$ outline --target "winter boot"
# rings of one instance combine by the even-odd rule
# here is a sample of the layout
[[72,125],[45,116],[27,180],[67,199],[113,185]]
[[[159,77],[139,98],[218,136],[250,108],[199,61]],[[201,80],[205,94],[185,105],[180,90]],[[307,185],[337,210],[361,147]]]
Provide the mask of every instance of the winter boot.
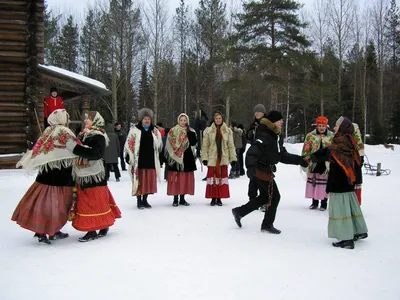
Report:
[[67,233],[63,233],[60,231],[56,233],[52,236],[49,236],[49,240],[53,240],[64,239],[69,237],[69,234]]
[[335,247],[338,247],[346,249],[354,249],[354,241],[352,240],[344,240],[342,241],[338,242],[334,242],[331,244]]
[[99,238],[104,237],[108,234],[109,228],[104,228],[106,229],[101,229],[98,234],[97,237]]
[[153,208],[152,207],[147,201],[148,194],[144,194],[146,195],[143,195],[143,207],[149,209]]
[[116,182],[120,182],[120,179],[118,178],[116,178]]
[[50,245],[51,243],[47,237],[47,235],[45,234],[39,234],[37,233],[33,236],[37,238],[38,238],[38,242],[44,244],[48,244]]
[[86,232],[88,233],[84,236],[79,238],[78,241],[81,242],[87,242],[92,240],[97,239],[98,236],[97,235],[96,231],[89,231],[91,232]]
[[266,212],[267,208],[267,205],[265,204],[261,206],[260,206],[259,210],[262,212]]
[[261,228],[261,232],[268,232],[272,234],[280,234],[281,232],[282,231],[277,229],[272,225],[264,227]]
[[232,209],[232,213],[234,217],[234,219],[238,227],[240,228],[242,227],[241,220],[241,215],[240,217],[238,210],[237,212],[237,208],[233,208],[235,209]]
[[221,199],[222,198],[217,198],[216,201],[216,205],[218,206],[222,206],[223,205]]
[[140,209],[144,209],[142,198],[143,197],[139,195],[138,197],[137,195],[137,208]]
[[186,203],[185,197],[184,199],[185,195],[180,195],[180,198],[179,205],[187,206],[191,205],[187,202]]
[[313,198],[312,203],[309,208],[310,210],[314,210],[318,208],[319,201],[314,199]]
[[201,180],[203,181],[207,181],[207,175],[206,177]]
[[325,211],[327,208],[327,200],[326,198],[322,200],[321,199],[320,211]]
[[364,233],[362,234],[358,234],[354,235],[353,241],[357,241],[361,239],[364,239],[368,237],[368,233]]
[[171,204],[175,207],[177,207],[179,205],[178,200],[178,195],[174,195],[174,197],[173,204]]
[[211,203],[210,201],[210,206],[215,206],[216,204],[216,198],[212,198]]

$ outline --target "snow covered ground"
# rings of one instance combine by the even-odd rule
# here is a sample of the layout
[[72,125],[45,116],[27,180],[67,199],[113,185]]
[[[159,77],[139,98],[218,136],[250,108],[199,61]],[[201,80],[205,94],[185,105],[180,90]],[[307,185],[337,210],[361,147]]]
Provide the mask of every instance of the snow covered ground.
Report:
[[[175,300],[206,299],[255,299],[286,300],[316,299],[320,300],[331,299],[400,299],[400,253],[400,201],[394,193],[400,178],[400,153],[398,148],[392,151],[379,146],[365,148],[371,164],[382,163],[383,168],[391,168],[391,176],[380,177],[364,176],[362,208],[369,228],[369,239],[357,242],[354,250],[337,249],[331,246],[332,240],[327,238],[328,212],[312,211],[308,209],[311,201],[304,199],[305,181],[297,166],[278,165],[277,181],[282,197],[275,226],[283,231],[281,235],[264,234],[259,231],[263,214],[257,211],[242,219],[243,229],[238,229],[230,213],[232,208],[247,201],[247,177],[230,181],[231,199],[224,201],[223,207],[209,207],[209,201],[204,199],[205,183],[200,180],[206,174],[198,171],[196,175],[196,196],[186,198],[191,203],[190,207],[172,207],[172,198],[166,196],[166,182],[159,184],[159,194],[148,197],[154,209],[139,211],[135,208],[135,199],[130,196],[131,186],[128,174],[124,172],[120,184],[112,178],[109,186],[123,214],[123,218],[117,221],[107,237],[87,243],[80,243],[76,240],[83,234],[75,231],[68,222],[63,231],[70,233],[70,238],[53,242],[51,246],[38,244],[31,232],[22,229],[10,220],[14,208],[34,179],[21,170],[0,171],[0,192],[2,203],[0,214],[0,229],[2,240],[0,247],[0,299],[9,300],[39,299],[43,300],[118,299],[171,299]],[[302,145],[286,145],[289,151],[299,153]]]

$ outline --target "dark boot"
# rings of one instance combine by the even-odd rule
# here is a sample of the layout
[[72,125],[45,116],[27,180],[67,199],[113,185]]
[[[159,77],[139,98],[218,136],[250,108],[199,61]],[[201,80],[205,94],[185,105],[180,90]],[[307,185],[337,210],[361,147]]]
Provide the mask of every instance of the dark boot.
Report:
[[239,228],[243,227],[242,226],[241,221],[241,217],[238,212],[237,209],[238,208],[234,208],[233,210],[232,208],[232,213],[234,217],[234,219]]
[[178,195],[174,195],[173,206],[176,207],[179,205],[178,200]]
[[149,209],[153,208],[152,207],[147,201],[147,199],[148,195],[146,194],[147,195],[143,195],[143,207]]
[[33,236],[37,238],[38,238],[38,242],[44,244],[48,244],[50,245],[51,243],[47,237],[47,235],[45,234],[39,234],[37,233]]
[[210,206],[215,206],[216,204],[216,198],[212,198],[211,203],[210,201]]
[[140,209],[144,209],[142,198],[143,197],[139,195],[138,197],[137,195],[137,208]]
[[222,206],[223,205],[221,199],[222,198],[217,198],[216,201],[217,206]]
[[89,231],[91,232],[86,232],[88,233],[84,236],[79,238],[78,241],[81,242],[87,242],[92,240],[97,239],[97,235],[96,231]]
[[314,199],[313,198],[312,203],[309,208],[310,210],[314,210],[318,208],[319,201]]
[[106,229],[101,229],[98,234],[97,237],[99,238],[104,237],[108,234],[109,228],[104,228]]
[[352,240],[342,240],[344,241],[336,242],[332,243],[332,244],[334,247],[338,247],[346,249],[354,249],[354,241]]
[[49,240],[53,240],[64,239],[69,237],[69,234],[67,233],[63,233],[60,231],[56,233],[52,236],[49,236]]
[[325,211],[327,208],[327,201],[329,201],[325,198],[326,199],[321,200],[320,211]]
[[357,241],[361,239],[364,239],[368,237],[368,233],[364,233],[362,234],[358,234],[354,235],[353,241]]
[[185,195],[180,195],[180,198],[179,205],[187,206],[191,205],[187,202],[186,203],[185,197],[184,199]]
[[261,228],[262,233],[263,232],[268,232],[272,234],[280,234],[281,232],[282,231],[277,229],[272,225],[264,227]]
[[206,177],[201,180],[203,181],[207,181],[207,175]]

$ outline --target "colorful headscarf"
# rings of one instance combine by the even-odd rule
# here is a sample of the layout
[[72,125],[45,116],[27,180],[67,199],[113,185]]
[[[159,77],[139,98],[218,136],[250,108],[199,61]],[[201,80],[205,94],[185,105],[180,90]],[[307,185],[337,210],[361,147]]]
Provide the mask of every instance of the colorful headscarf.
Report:
[[109,139],[106,133],[104,128],[105,124],[105,120],[104,119],[100,114],[99,112],[95,111],[89,111],[86,117],[92,121],[92,126],[89,128],[85,128],[80,134],[81,139],[82,137],[82,141],[85,141],[86,139],[95,135],[102,135],[105,139],[106,143],[106,147],[107,147],[109,143]]
[[183,116],[187,119],[187,123],[189,123],[189,117],[183,113],[179,115],[177,120],[178,124],[171,129],[168,134],[167,139],[166,146],[166,150],[167,150],[165,154],[168,160],[169,165],[176,163],[179,170],[183,170],[184,166],[183,160],[184,152],[188,149],[190,145],[187,134],[187,126],[183,127],[179,125],[179,119]]
[[349,119],[344,117],[340,117],[336,123],[339,128],[337,132],[333,138],[333,142],[331,146],[331,156],[335,162],[339,164],[346,174],[350,184],[354,183],[356,179],[355,172],[355,164],[360,165],[360,157],[357,142],[353,136],[354,132],[354,125]]
[[50,169],[59,169],[72,166],[74,160],[77,156],[67,149],[66,146],[67,141],[72,139],[79,143],[81,142],[76,139],[75,135],[67,126],[69,120],[69,116],[65,109],[56,109],[48,118],[48,122],[50,126],[46,128],[41,136],[34,145],[33,149],[27,152],[17,164],[17,168],[22,167],[28,171],[39,170],[39,172]]

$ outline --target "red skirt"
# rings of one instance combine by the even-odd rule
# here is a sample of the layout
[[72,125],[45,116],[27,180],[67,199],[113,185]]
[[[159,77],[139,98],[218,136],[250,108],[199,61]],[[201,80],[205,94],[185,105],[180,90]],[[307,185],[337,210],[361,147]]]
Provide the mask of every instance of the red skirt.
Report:
[[57,186],[52,186],[46,185],[36,182],[34,182],[25,194],[19,203],[14,212],[11,219],[24,228],[39,234],[44,234],[53,235],[59,231],[66,223],[68,219],[68,215],[72,204],[73,187]]
[[360,184],[356,184],[355,187],[355,191],[359,205],[361,206],[362,199],[361,195],[363,194],[361,194],[362,190],[362,185]]
[[168,180],[167,195],[194,195],[195,190],[194,177],[194,172],[178,172],[168,171]]
[[107,186],[100,186],[82,190],[79,185],[77,190],[76,215],[71,226],[80,231],[93,231],[107,228],[113,225],[116,218],[121,218],[121,213],[114,200],[112,195]]
[[155,169],[138,169],[138,179],[139,177],[138,187],[135,195],[133,196],[149,194],[153,194],[157,193],[157,174]]
[[228,165],[224,165],[220,167],[220,175],[221,176],[217,177],[217,167],[208,167],[207,176],[207,180],[206,193],[205,198],[230,198],[228,178]]

